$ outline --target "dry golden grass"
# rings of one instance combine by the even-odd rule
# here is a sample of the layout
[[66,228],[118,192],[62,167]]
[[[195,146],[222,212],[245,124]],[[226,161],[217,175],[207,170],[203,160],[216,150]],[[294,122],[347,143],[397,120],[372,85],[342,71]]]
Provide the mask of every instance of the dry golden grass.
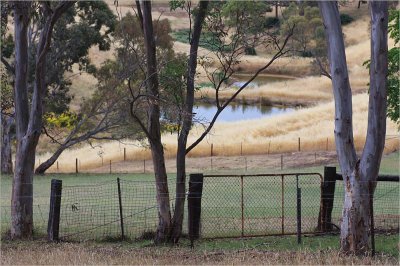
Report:
[[[217,123],[212,131],[188,156],[193,157],[199,157],[210,156],[210,144],[213,143],[215,156],[234,156],[240,154],[240,143],[243,143],[243,155],[253,155],[271,153],[281,153],[297,151],[298,138],[301,138],[301,151],[318,151],[325,150],[327,140],[329,150],[334,152],[334,105],[332,101],[328,103],[322,103],[314,107],[300,109],[294,112],[262,119],[233,122]],[[116,142],[101,143],[101,148],[94,149],[87,145],[83,145],[79,148],[65,151],[59,158],[59,162],[62,167],[62,172],[73,172],[75,168],[75,158],[79,157],[81,164],[81,169],[87,170],[101,166],[100,150],[106,166],[111,159],[114,163],[122,160],[124,146],[129,152],[129,159],[134,160],[151,159],[149,150],[139,146],[139,143],[130,143],[133,145],[127,145]],[[353,97],[353,116],[355,145],[358,151],[362,150],[365,140],[367,125],[368,95],[364,93]],[[164,134],[163,139],[166,158],[174,158],[176,150],[176,134]],[[389,153],[399,149],[399,138],[395,138],[387,142],[384,153]],[[202,127],[196,126],[189,137],[188,143],[192,143],[203,131]],[[388,119],[387,128],[387,135],[398,135],[397,126]],[[51,154],[43,154],[37,157],[42,161]],[[50,171],[55,171],[54,166]]]
[[65,243],[55,244],[43,242],[36,243],[20,245],[3,245],[1,249],[1,265],[163,265],[167,264],[194,265],[204,264],[209,265],[328,265],[397,265],[399,261],[395,258],[383,255],[378,255],[373,258],[369,257],[341,256],[338,252],[333,250],[323,251],[265,251],[256,249],[227,251],[222,250],[218,251],[191,250],[189,247],[147,247],[143,248],[127,247],[120,244],[105,244],[101,245],[97,244],[85,243],[78,244],[74,243]]
[[[250,121],[242,121],[227,123],[217,123],[209,136],[188,155],[192,157],[209,156],[210,144],[214,143],[214,154],[218,156],[232,156],[240,154],[240,143],[244,143],[243,154],[251,155],[297,151],[297,138],[301,138],[302,151],[318,151],[328,143],[329,150],[334,151],[333,120],[334,111],[331,81],[325,77],[310,76],[301,78],[268,84],[252,89],[244,90],[238,98],[258,101],[261,97],[265,100],[287,104],[297,103],[316,106],[280,116]],[[368,32],[369,18],[360,11],[355,11],[360,19],[343,28],[349,45],[346,49],[351,86],[355,95],[353,99],[354,123],[354,137],[357,150],[361,150],[364,144],[367,122],[367,115],[368,97],[366,93],[368,80],[368,71],[362,64],[369,56],[370,44]],[[129,158],[136,160],[151,159],[150,152],[142,147],[136,142],[125,145],[115,142],[101,143],[102,148],[93,149],[89,146],[83,145],[76,149],[65,151],[61,156],[59,161],[63,171],[70,172],[75,170],[75,158],[79,156],[82,168],[87,170],[99,167],[100,157],[98,153],[100,149],[103,153],[103,159],[106,165],[110,159],[114,162],[122,160],[124,146],[129,150]],[[311,58],[304,58],[290,57],[280,59],[271,66],[270,73],[304,75],[309,74]],[[267,62],[269,56],[244,56],[239,67],[242,72],[252,72]],[[80,79],[75,80],[73,87],[79,98],[90,94],[87,84],[93,84],[91,79],[81,75]],[[166,158],[173,158],[176,150],[176,135],[165,134],[163,138]],[[96,65],[100,65],[105,59],[113,57],[112,51],[104,53],[92,48],[89,54]],[[385,154],[399,149],[399,142],[398,138],[387,143]],[[201,126],[197,126],[192,131],[188,143],[193,142],[203,130]],[[174,50],[187,53],[190,45],[174,42]],[[387,135],[398,135],[397,126],[388,120]],[[212,53],[206,49],[200,48],[199,55],[214,58]],[[165,4],[160,4],[156,12],[171,14],[167,12]],[[212,97],[214,91],[210,89],[204,89],[200,94]],[[228,97],[235,91],[227,89],[221,92],[222,97]],[[200,77],[198,82],[206,81],[204,71],[199,67]],[[120,2],[120,8],[126,12],[131,8],[124,2]],[[48,158],[49,154],[43,154],[37,157],[42,161]],[[176,18],[183,23],[185,19],[182,14]]]

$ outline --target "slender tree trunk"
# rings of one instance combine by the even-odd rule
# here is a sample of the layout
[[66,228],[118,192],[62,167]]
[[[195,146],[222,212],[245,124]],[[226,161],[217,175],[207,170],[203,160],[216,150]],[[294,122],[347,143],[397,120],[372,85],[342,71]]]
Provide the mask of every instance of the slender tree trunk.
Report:
[[175,207],[173,219],[173,227],[171,235],[171,241],[176,244],[181,236],[183,220],[186,186],[185,187],[186,181],[186,149],[188,136],[192,125],[193,116],[194,92],[194,82],[197,64],[197,54],[202,27],[206,14],[208,5],[208,1],[200,1],[199,6],[199,11],[196,16],[191,40],[190,53],[188,65],[188,69],[187,88],[185,106],[185,112],[183,115],[183,119],[182,128],[178,140],[178,147],[176,161],[177,159],[177,173],[176,188]]
[[27,1],[14,1],[15,52],[15,87],[14,102],[15,106],[17,139],[16,159],[13,183],[11,209],[12,218],[11,231],[11,238],[15,239],[20,238],[28,238],[32,237],[33,223],[33,176],[36,147],[41,133],[43,109],[43,100],[46,89],[45,80],[45,68],[46,56],[49,50],[52,32],[54,25],[57,20],[68,8],[74,4],[74,1],[63,1],[53,10],[50,9],[50,4],[47,2],[41,2],[43,12],[44,22],[37,47],[35,71],[35,81],[30,110],[29,105],[27,87],[28,53],[28,43],[27,32],[30,16],[31,6],[31,2]]
[[154,37],[152,16],[151,11],[151,1],[143,1],[142,4],[143,8],[142,12],[143,16],[143,29],[146,49],[147,69],[147,80],[146,84],[148,93],[153,97],[149,101],[148,129],[150,146],[152,154],[155,176],[157,191],[157,197],[159,216],[159,224],[157,230],[156,243],[166,242],[170,233],[171,227],[171,216],[169,195],[166,169],[165,164],[164,150],[161,140],[160,111],[160,107],[158,99],[160,95],[159,94],[156,53],[156,46]]
[[368,126],[366,142],[361,158],[357,160],[353,140],[351,91],[349,82],[343,38],[340,22],[338,7],[336,2],[320,1],[319,4],[324,23],[328,46],[328,56],[330,64],[335,102],[335,140],[339,161],[343,176],[345,191],[345,195],[341,227],[341,252],[360,254],[368,252],[370,248],[369,242],[370,216],[370,194],[374,191],[384,145],[386,128],[387,64],[387,31],[388,19],[387,2],[371,1],[371,56],[369,110],[368,115]]
[[13,239],[18,238],[29,238],[32,236],[33,224],[32,177],[33,173],[34,154],[28,144],[29,136],[25,136],[28,125],[29,117],[29,110],[27,90],[28,51],[28,44],[27,33],[29,21],[30,4],[26,2],[14,2],[14,16],[15,38],[15,92],[14,99],[16,112],[16,126],[17,138],[16,159],[13,183],[11,206],[12,223],[11,224],[11,236]]
[[12,141],[11,134],[11,127],[13,123],[13,118],[8,116],[2,115],[1,116],[1,122],[2,130],[1,134],[2,138],[1,147],[1,173],[4,174],[13,174],[12,160],[12,156],[11,141]]

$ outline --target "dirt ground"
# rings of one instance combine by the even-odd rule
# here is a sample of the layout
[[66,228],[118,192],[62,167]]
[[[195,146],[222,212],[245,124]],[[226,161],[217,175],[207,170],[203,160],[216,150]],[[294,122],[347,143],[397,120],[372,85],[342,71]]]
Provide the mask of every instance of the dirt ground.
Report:
[[[291,170],[297,168],[311,167],[316,166],[332,164],[337,164],[337,159],[336,152],[329,151],[327,152],[297,152],[281,154],[237,156],[233,156],[229,157],[223,156],[187,158],[187,172],[204,171],[202,172],[213,171],[236,172],[256,171],[271,170]],[[131,160],[114,162],[111,166],[112,173],[134,173],[153,172],[152,160],[141,160],[139,161]],[[110,171],[110,164],[106,164],[103,166],[86,170],[84,172],[95,173],[106,173]],[[166,159],[167,172],[171,173],[176,172],[176,163],[175,159]]]

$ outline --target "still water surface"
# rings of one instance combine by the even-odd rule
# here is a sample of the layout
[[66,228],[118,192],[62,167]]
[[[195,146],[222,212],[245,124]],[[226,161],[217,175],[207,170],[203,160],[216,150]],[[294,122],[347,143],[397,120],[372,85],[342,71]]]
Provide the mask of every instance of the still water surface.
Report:
[[[219,116],[217,121],[224,122],[228,122],[261,118],[269,117],[291,112],[295,110],[295,107],[272,106],[248,105],[228,105],[222,112]],[[203,122],[210,122],[217,110],[216,106],[211,104],[201,104],[203,105],[193,107],[193,111],[195,114],[195,120]]]

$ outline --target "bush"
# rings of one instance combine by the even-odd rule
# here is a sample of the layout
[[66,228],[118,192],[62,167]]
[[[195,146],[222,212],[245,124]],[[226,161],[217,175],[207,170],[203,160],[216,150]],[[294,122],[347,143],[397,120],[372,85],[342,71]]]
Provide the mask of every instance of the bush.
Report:
[[344,14],[340,14],[340,17],[341,25],[345,25],[349,24],[354,20],[350,15],[346,14],[342,13]]
[[302,51],[300,55],[300,56],[305,57],[313,57],[313,53],[312,52],[307,50],[308,51]]
[[256,51],[254,47],[246,47],[245,50],[245,54],[248,55],[256,55]]
[[264,24],[264,28],[268,28],[279,27],[280,25],[280,20],[278,18],[274,17],[269,17],[265,20]]

